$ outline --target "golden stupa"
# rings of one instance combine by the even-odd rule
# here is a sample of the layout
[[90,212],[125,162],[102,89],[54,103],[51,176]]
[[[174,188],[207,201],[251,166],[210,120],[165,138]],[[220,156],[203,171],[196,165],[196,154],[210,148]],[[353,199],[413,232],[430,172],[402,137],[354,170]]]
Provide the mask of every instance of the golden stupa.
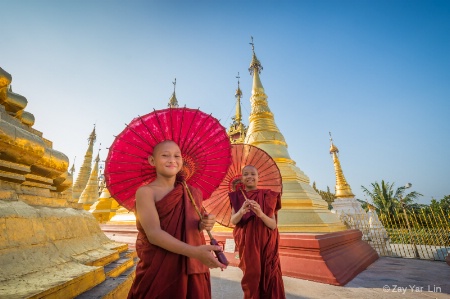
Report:
[[93,147],[96,140],[95,125],[94,128],[90,135],[88,139],[88,148],[85,154],[83,163],[81,167],[75,183],[72,188],[72,195],[74,199],[78,200],[81,194],[85,188],[89,179],[91,171],[91,167],[93,154]]
[[89,211],[92,205],[98,200],[99,196],[99,188],[98,171],[100,158],[99,157],[99,152],[95,160],[94,168],[93,168],[88,180],[87,184],[80,196],[78,203],[82,204],[84,209],[87,211]]
[[90,211],[99,223],[105,223],[109,221],[116,213],[120,206],[116,200],[112,198],[109,191],[106,186],[104,186],[101,194],[97,201],[91,206]]
[[243,143],[245,139],[246,135],[247,128],[245,126],[242,122],[241,103],[242,92],[240,88],[239,76],[239,72],[237,77],[238,81],[238,87],[235,94],[236,100],[236,107],[235,116],[231,118],[233,121],[227,133],[229,137],[232,144]]
[[120,254],[126,251],[129,246],[111,240],[103,233],[94,217],[83,209],[77,200],[73,200],[70,190],[72,183],[72,173],[68,172],[69,160],[65,154],[54,149],[51,141],[43,137],[43,133],[33,128],[34,117],[31,113],[24,111],[28,101],[25,97],[12,92],[11,85],[12,76],[0,67],[0,266],[0,298],[73,298],[110,278],[111,274],[103,267],[120,258]]
[[297,167],[295,162],[290,157],[287,148],[287,144],[283,136],[275,123],[273,114],[269,108],[266,95],[259,75],[263,68],[256,56],[252,38],[252,50],[253,54],[250,66],[249,71],[253,78],[252,94],[250,99],[251,103],[251,112],[249,118],[249,124],[246,137],[244,143],[256,146],[264,150],[272,157],[279,167],[283,181],[282,208],[279,213],[278,224],[280,232],[302,232],[325,233],[346,230],[346,226],[341,222],[337,215],[331,213],[328,209],[328,205],[314,189],[309,185],[310,181],[308,177]]
[[340,162],[338,157],[339,151],[337,147],[335,146],[331,137],[331,133],[329,133],[330,135],[330,153],[332,156],[335,172],[336,177],[335,196],[338,198],[354,198],[354,194],[353,194],[350,186],[347,182],[344,176]]

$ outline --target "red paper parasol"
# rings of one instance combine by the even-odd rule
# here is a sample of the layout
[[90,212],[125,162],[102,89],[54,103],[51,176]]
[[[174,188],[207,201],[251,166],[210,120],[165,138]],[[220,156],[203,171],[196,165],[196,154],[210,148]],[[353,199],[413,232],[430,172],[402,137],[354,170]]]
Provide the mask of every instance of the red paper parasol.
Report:
[[172,140],[179,145],[184,162],[183,173],[185,180],[191,185],[202,190],[203,198],[207,200],[223,179],[231,162],[230,153],[231,144],[224,128],[217,119],[197,109],[181,108],[170,108],[162,110],[156,110],[146,115],[133,119],[130,123],[115,139],[109,150],[108,156],[105,162],[105,177],[106,185],[112,196],[120,204],[131,211],[135,209],[135,193],[138,188],[153,181],[156,176],[155,169],[148,162],[148,158],[153,152],[154,146],[165,140]]
[[230,221],[231,217],[231,207],[228,195],[229,192],[235,191],[236,185],[240,183],[241,177],[241,171],[244,166],[248,165],[252,165],[257,168],[259,176],[258,189],[270,189],[276,192],[282,192],[282,177],[276,162],[263,150],[255,146],[247,144],[232,144],[231,149],[232,162],[225,177],[216,190],[212,194],[210,198],[202,203],[207,212],[216,215],[216,221],[225,226],[229,227],[233,226]]

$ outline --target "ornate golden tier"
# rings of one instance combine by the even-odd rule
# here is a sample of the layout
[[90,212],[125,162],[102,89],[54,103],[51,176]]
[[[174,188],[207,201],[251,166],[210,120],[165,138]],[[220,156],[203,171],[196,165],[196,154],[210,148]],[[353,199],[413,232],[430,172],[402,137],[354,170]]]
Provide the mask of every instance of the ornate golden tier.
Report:
[[309,184],[309,178],[297,167],[295,162],[290,157],[287,148],[287,144],[283,136],[275,123],[273,114],[269,109],[265,92],[259,76],[262,67],[254,52],[254,47],[252,42],[253,55],[249,70],[253,78],[252,94],[250,99],[252,108],[249,118],[249,125],[246,138],[244,143],[254,145],[266,151],[274,159],[278,166],[282,175],[283,183],[282,208],[279,214],[278,224],[280,232],[314,232],[325,233],[339,231],[346,229],[345,225],[341,222],[337,216],[329,211],[327,203],[315,191]]

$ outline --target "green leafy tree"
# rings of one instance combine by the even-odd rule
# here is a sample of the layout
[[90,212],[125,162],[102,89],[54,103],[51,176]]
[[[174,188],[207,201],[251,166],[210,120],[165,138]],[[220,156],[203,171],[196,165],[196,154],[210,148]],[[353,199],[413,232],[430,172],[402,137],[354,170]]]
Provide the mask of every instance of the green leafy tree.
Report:
[[386,182],[382,179],[381,183],[375,182],[371,184],[371,189],[361,186],[362,190],[366,194],[371,198],[374,205],[378,211],[385,213],[393,213],[396,208],[405,208],[410,206],[412,207],[415,205],[414,200],[423,195],[415,191],[410,192],[405,195],[406,186],[399,187],[395,189],[393,183]]
[[443,199],[437,200],[433,198],[431,201],[430,208],[434,210],[433,211],[443,215],[447,217],[446,218],[450,219],[450,195],[446,195]]

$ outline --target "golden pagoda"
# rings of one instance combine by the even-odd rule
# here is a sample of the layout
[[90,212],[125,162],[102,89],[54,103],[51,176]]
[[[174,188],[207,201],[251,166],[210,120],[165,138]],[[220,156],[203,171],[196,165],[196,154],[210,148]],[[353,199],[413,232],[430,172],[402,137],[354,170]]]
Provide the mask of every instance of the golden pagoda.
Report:
[[90,176],[93,153],[93,147],[96,140],[95,125],[94,128],[90,135],[88,139],[88,148],[84,157],[83,165],[81,167],[78,176],[74,185],[72,189],[72,194],[73,198],[78,200],[81,194],[85,188]]
[[229,137],[232,144],[243,143],[245,139],[246,135],[246,130],[247,130],[246,126],[242,123],[241,102],[242,92],[240,88],[239,76],[239,72],[237,77],[238,81],[238,87],[235,94],[236,100],[236,113],[234,117],[232,117],[233,122],[232,123],[227,133]]
[[173,108],[178,108],[179,106],[176,96],[175,92],[176,84],[176,77],[174,81],[175,82],[172,82],[174,86],[174,90],[172,95],[170,99],[169,100],[168,107]]
[[282,208],[278,215],[278,227],[281,232],[306,232],[325,233],[346,230],[345,226],[335,214],[331,213],[328,209],[328,205],[314,189],[309,185],[310,181],[308,177],[297,167],[295,162],[290,157],[287,148],[287,144],[283,136],[275,123],[273,114],[269,108],[266,95],[259,75],[263,68],[256,56],[254,49],[253,38],[251,43],[253,55],[249,70],[250,73],[253,77],[253,83],[252,92],[250,100],[251,104],[251,113],[249,117],[249,124],[246,137],[244,143],[256,146],[264,150],[272,157],[279,167],[282,177],[283,183]]
[[350,186],[347,182],[344,176],[340,163],[338,156],[339,152],[338,148],[333,144],[333,141],[331,135],[331,131],[330,134],[330,154],[332,155],[335,171],[336,178],[335,195],[338,198],[354,198],[354,194],[353,194]]
[[100,160],[99,155],[98,153],[95,162],[94,167],[91,173],[87,184],[85,188],[81,194],[78,203],[79,203],[83,204],[83,208],[88,211],[89,211],[91,206],[98,200],[99,196],[99,190],[98,169],[98,165]]
[[120,207],[118,203],[115,199],[111,197],[110,193],[106,186],[104,186],[101,194],[97,201],[91,206],[90,211],[99,223],[105,223],[109,221],[116,213],[119,208]]

